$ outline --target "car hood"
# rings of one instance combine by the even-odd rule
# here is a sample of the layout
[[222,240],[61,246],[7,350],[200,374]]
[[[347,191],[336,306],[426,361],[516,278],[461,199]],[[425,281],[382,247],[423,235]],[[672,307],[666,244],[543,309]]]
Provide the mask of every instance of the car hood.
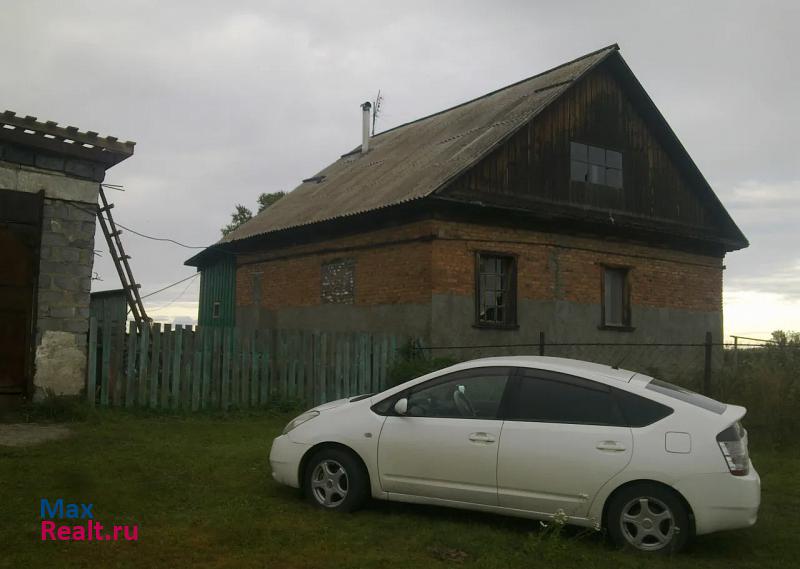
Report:
[[345,398],[332,401],[328,402],[313,408],[312,410],[319,411],[325,411],[339,407],[343,406],[349,402],[350,398]]

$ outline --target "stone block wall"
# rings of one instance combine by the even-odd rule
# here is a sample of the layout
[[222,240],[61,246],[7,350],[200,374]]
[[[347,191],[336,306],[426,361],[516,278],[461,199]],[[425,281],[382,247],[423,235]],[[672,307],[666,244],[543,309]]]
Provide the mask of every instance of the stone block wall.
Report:
[[45,198],[44,207],[38,288],[36,350],[34,384],[38,396],[42,391],[51,390],[57,394],[74,395],[83,388],[86,371],[87,335],[89,324],[89,307],[94,251],[95,217],[92,212],[93,204],[56,200]]
[[[38,281],[36,292],[35,351],[32,393],[35,398],[40,398],[49,392],[58,395],[78,395],[85,386],[87,359],[87,339],[91,280],[94,256],[95,214],[99,185],[96,180],[75,177],[65,165],[64,171],[49,171],[35,166],[0,160],[0,188],[19,192],[36,193],[43,191],[44,195]],[[98,178],[97,172],[82,172],[87,177]],[[13,158],[5,148],[3,158]]]

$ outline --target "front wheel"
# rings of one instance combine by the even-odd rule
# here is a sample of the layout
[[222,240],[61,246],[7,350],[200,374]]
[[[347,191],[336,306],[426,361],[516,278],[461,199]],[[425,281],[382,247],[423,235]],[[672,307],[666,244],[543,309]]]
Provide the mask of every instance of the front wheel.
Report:
[[368,475],[360,462],[352,453],[339,449],[323,449],[312,456],[305,471],[304,482],[304,492],[309,502],[318,507],[341,512],[349,512],[360,508],[366,500],[369,490],[369,484]]
[[613,496],[608,508],[607,529],[612,540],[620,547],[628,546],[644,552],[675,553],[683,549],[689,541],[692,531],[688,510],[680,498],[672,491],[667,488],[654,484],[642,483],[625,488]]

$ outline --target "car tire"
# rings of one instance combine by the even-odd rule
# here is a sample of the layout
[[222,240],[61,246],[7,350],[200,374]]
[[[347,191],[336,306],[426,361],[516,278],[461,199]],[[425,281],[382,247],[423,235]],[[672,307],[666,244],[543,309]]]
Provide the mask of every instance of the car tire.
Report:
[[644,552],[662,554],[671,554],[679,552],[685,548],[692,537],[693,529],[688,508],[678,494],[667,487],[652,483],[641,483],[626,487],[613,495],[607,509],[606,528],[609,536],[616,545],[623,548],[630,548]]
[[352,452],[337,448],[328,448],[316,452],[309,460],[305,469],[303,489],[307,500],[313,505],[320,508],[340,512],[351,512],[360,508],[365,502],[369,494],[369,477],[362,463]]

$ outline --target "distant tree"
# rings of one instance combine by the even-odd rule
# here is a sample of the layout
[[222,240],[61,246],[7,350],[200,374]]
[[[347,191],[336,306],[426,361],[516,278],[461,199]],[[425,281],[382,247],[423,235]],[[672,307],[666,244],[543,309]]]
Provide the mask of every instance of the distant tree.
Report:
[[258,198],[258,213],[260,213],[272,205],[280,199],[286,195],[286,192],[280,191],[279,192],[269,193],[262,193]]
[[[234,211],[231,215],[231,222],[220,230],[224,237],[252,218],[253,214],[250,209],[243,205],[237,204]],[[258,207],[257,214],[262,212],[287,194],[281,191],[272,193],[261,193],[257,199]]]
[[800,345],[800,332],[778,330],[772,332],[772,340],[778,344],[782,346],[789,345],[791,346]]
[[222,228],[221,231],[224,237],[252,218],[252,211],[248,208],[240,204],[235,205],[235,210],[231,215],[231,223]]

